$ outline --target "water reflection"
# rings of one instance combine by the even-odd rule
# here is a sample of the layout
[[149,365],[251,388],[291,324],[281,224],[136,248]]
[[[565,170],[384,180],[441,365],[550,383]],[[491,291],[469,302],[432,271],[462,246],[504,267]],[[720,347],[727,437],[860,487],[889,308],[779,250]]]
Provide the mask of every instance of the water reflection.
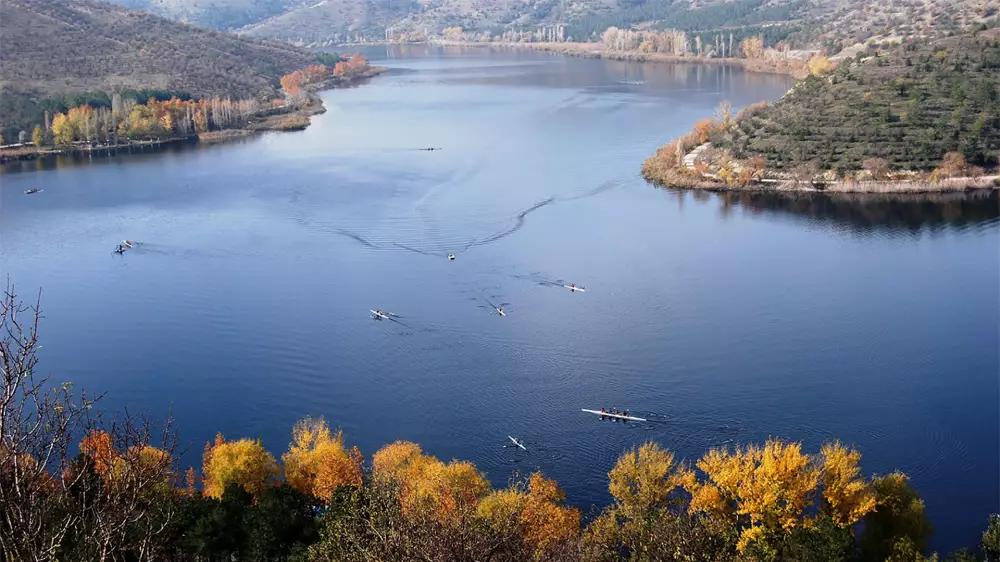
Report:
[[[873,233],[916,234],[932,231],[991,226],[1000,220],[1000,194],[993,190],[956,193],[894,194],[755,192],[692,192],[691,197],[697,200],[718,200],[721,215],[726,218],[738,209],[751,214],[770,214],[791,216],[814,224],[822,224],[863,234]],[[676,197],[683,199],[686,195],[683,191],[675,190]]]

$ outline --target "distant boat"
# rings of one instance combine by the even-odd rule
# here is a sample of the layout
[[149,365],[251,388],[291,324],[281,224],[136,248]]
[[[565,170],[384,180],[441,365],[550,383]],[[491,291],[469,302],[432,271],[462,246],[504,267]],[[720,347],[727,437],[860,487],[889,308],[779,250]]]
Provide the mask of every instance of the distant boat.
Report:
[[456,259],[456,255],[454,253],[450,253],[446,256],[449,261],[453,261]]
[[526,447],[518,440],[512,436],[508,435],[508,437],[515,445],[523,450],[527,451]]
[[573,283],[569,283],[571,284],[564,284],[563,287],[568,289],[572,292],[586,292],[586,289],[578,286]]
[[24,191],[24,194],[27,195],[35,194],[44,191],[40,188],[36,187],[32,187]]
[[640,421],[648,421],[644,418],[642,418],[631,416],[627,416],[620,414],[613,414],[608,412],[604,412],[597,410],[585,409],[581,409],[581,411],[598,415],[603,417],[605,416],[613,418],[625,420]]

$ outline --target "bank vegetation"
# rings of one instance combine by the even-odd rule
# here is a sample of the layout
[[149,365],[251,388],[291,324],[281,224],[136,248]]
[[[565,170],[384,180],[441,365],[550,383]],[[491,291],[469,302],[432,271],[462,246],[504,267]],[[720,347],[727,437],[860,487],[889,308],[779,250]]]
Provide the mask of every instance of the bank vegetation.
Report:
[[78,97],[86,101],[61,111],[43,113],[41,122],[26,130],[22,130],[8,145],[0,135],[0,161],[31,158],[47,154],[81,151],[112,151],[133,147],[192,141],[215,142],[263,131],[283,131],[304,129],[309,124],[310,116],[325,111],[316,91],[356,84],[380,73],[383,69],[371,66],[363,56],[356,54],[344,58],[334,55],[326,55],[331,65],[316,63],[283,75],[279,80],[282,95],[271,99],[216,97],[195,99],[186,94],[150,91],[148,99],[136,99],[145,92],[97,92]]

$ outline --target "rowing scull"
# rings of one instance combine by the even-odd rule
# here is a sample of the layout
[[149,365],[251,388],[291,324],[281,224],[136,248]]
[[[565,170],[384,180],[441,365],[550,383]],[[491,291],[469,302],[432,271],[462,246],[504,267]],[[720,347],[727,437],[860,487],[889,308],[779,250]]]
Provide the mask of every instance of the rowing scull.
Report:
[[598,415],[610,417],[624,420],[641,421],[648,421],[644,418],[635,417],[631,416],[627,416],[620,414],[615,414],[607,412],[603,412],[598,410],[585,409],[581,409],[581,411]]

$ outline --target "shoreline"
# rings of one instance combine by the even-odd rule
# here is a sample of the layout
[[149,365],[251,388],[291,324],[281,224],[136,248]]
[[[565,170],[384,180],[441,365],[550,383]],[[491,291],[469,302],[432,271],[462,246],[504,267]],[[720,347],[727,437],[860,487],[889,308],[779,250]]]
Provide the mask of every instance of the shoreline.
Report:
[[372,67],[363,73],[346,79],[336,78],[307,86],[306,101],[298,105],[266,110],[248,120],[244,126],[197,133],[187,136],[161,138],[101,144],[81,142],[76,145],[36,147],[32,145],[9,148],[0,148],[0,164],[21,161],[26,161],[63,155],[103,153],[111,154],[139,149],[153,149],[187,143],[198,144],[216,144],[244,138],[267,132],[303,131],[310,125],[312,116],[325,113],[326,109],[318,92],[340,88],[355,87],[387,71],[387,67]]
[[936,194],[993,191],[1000,189],[1000,175],[985,175],[978,178],[964,177],[942,179],[936,183],[926,180],[839,181],[822,183],[808,181],[782,180],[753,183],[746,186],[730,186],[722,182],[708,178],[691,176],[686,179],[677,178],[673,181],[663,181],[643,174],[644,179],[655,186],[663,188],[722,193],[789,193],[890,195],[923,194]]
[[603,59],[630,62],[710,64],[739,67],[747,71],[790,76],[798,80],[809,74],[804,61],[797,59],[784,59],[789,62],[731,57],[704,57],[671,55],[664,53],[647,53],[636,51],[610,51],[603,48],[600,43],[566,42],[485,42],[430,40],[426,44],[444,46],[481,47],[530,50],[583,58]]

